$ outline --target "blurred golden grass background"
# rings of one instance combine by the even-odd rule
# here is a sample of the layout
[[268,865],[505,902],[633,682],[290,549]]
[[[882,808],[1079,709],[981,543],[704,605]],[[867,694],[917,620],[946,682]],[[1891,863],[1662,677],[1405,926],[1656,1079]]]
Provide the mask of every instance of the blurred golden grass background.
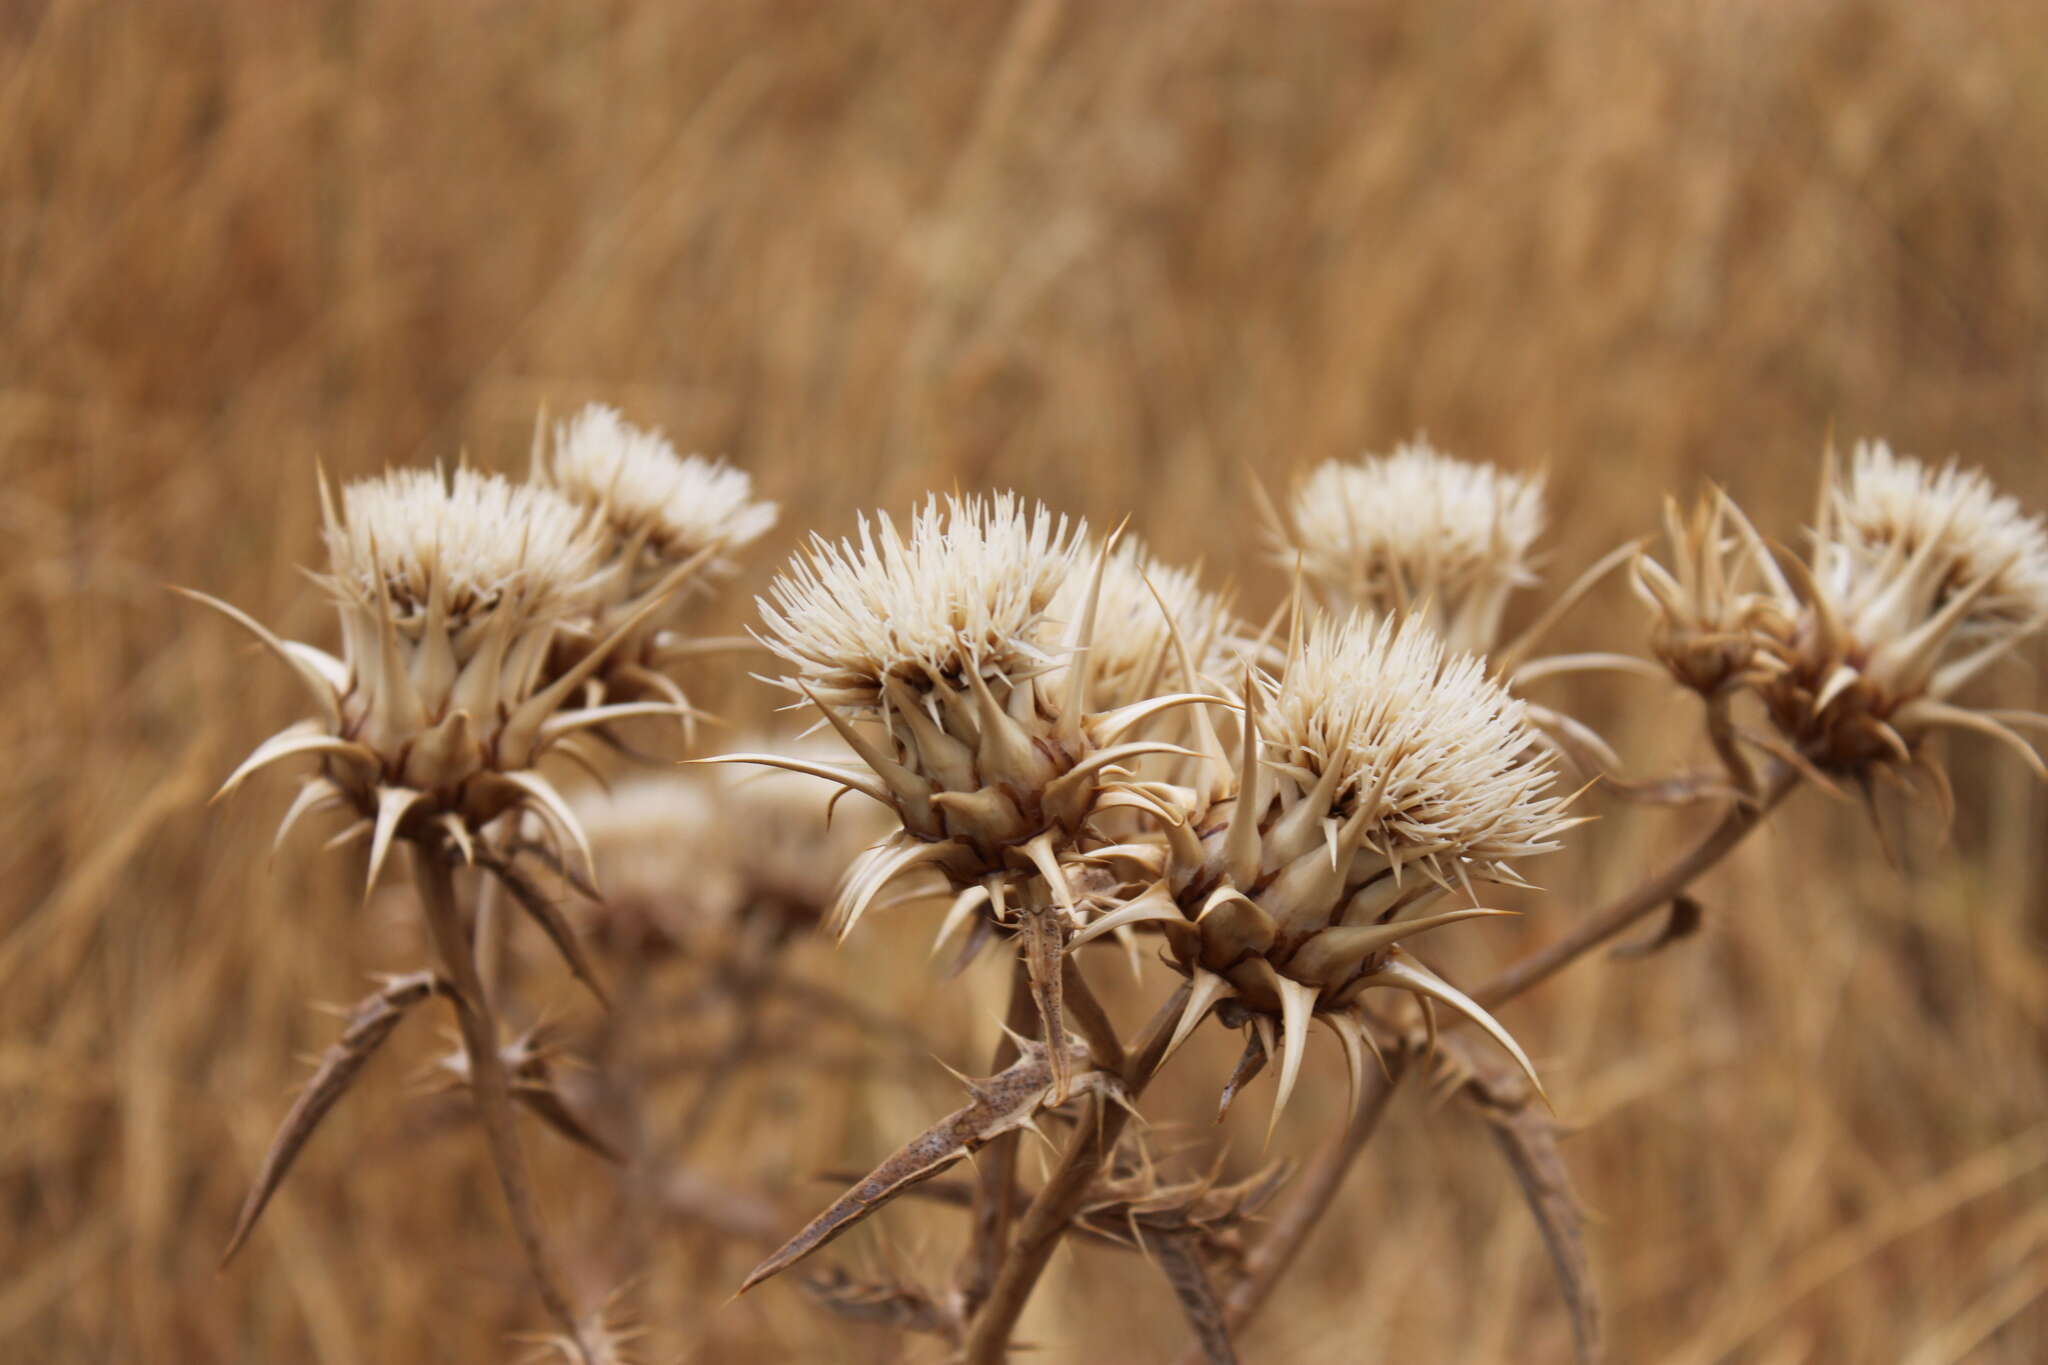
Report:
[[[934,487],[1017,486],[1233,578],[1258,613],[1284,586],[1258,549],[1247,487],[1424,430],[1454,453],[1551,470],[1557,574],[1652,526],[1661,496],[1721,479],[1779,536],[1797,536],[1829,431],[1972,460],[2039,508],[2048,489],[2048,27],[2031,4],[1755,0],[1712,6],[1439,3],[1078,5],[50,3],[0,4],[0,591],[10,665],[0,686],[0,1338],[8,1361],[487,1361],[538,1320],[475,1143],[436,1128],[407,1073],[438,1041],[415,1022],[313,1143],[244,1258],[218,1278],[212,1264],[288,1089],[336,1026],[307,1008],[417,960],[401,908],[358,907],[351,864],[304,841],[266,862],[282,781],[209,811],[210,788],[297,704],[287,678],[162,585],[192,584],[317,640],[326,612],[295,566],[316,561],[314,458],[343,477],[437,457],[519,467],[535,411],[598,398],[753,470],[786,516],[721,610],[727,627],[793,539]],[[1887,868],[1858,814],[1810,795],[1706,884],[1703,934],[1641,965],[1589,964],[1508,1011],[1570,1120],[1617,1362],[2035,1361],[2048,1356],[2048,1010],[2041,797],[2014,761],[1958,744],[1964,814],[1946,849],[1921,820],[1909,872]],[[1411,1093],[1245,1352],[1257,1362],[1563,1360],[1568,1337],[1535,1233],[1484,1139]],[[778,1068],[747,1085],[698,1165],[805,1215],[830,1193],[810,1173],[870,1160],[956,1101],[936,1065],[874,1055],[790,1009]],[[658,1221],[644,1297],[658,1358],[729,1361],[929,1359],[932,1348],[826,1321],[782,1284],[720,1307],[759,1250]],[[1055,1268],[1025,1325],[1043,1360],[1168,1360],[1185,1339],[1167,1291],[1134,1260],[1081,1251]],[[945,1061],[979,1069],[993,1031],[988,992],[926,971],[927,919],[909,912],[837,953],[809,944],[798,969],[914,1022]],[[1464,936],[1452,966],[1474,978],[1677,845],[1699,817],[1606,807],[1520,923]],[[1690,704],[1631,680],[1546,685],[1646,770],[1684,756]],[[536,1134],[556,1224],[574,1247],[616,1246],[625,1222],[599,1167]],[[952,1255],[957,1219],[894,1209],[844,1246],[849,1258],[937,1269]],[[1275,1148],[1306,1154],[1342,1114],[1340,1070],[1321,1049]],[[1560,645],[1637,649],[1643,625],[1617,584],[1572,618]],[[1168,1073],[1170,1102],[1198,1121],[1236,1045],[1218,1029]],[[756,716],[766,700],[735,659],[691,680],[731,715]],[[1232,1159],[1256,1160],[1263,1082]],[[2017,668],[2000,683],[2019,702],[2042,694]]]

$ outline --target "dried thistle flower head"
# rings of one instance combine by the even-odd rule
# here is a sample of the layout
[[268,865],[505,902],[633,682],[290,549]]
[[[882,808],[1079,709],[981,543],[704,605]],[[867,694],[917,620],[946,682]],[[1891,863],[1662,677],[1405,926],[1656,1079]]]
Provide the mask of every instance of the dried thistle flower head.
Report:
[[[754,498],[751,476],[720,459],[680,454],[660,432],[631,425],[612,407],[593,403],[556,427],[553,448],[544,464],[545,480],[573,504],[596,510],[610,531],[624,571],[621,576],[627,597],[648,590],[674,567],[710,549],[722,555],[752,543],[776,524],[777,505]],[[736,566],[727,558],[713,561],[715,570],[728,573]]]
[[932,496],[914,513],[906,536],[886,513],[860,518],[857,539],[833,543],[819,536],[771,585],[760,605],[771,649],[799,670],[785,685],[806,687],[824,702],[864,711],[889,712],[907,698],[966,695],[975,677],[1006,687],[1053,664],[1057,654],[1040,644],[1038,627],[1075,560],[1084,529],[1005,492],[989,498]]
[[689,647],[673,628],[688,589],[735,568],[730,554],[760,538],[776,522],[777,506],[754,497],[750,475],[719,460],[680,455],[661,433],[632,426],[614,408],[593,404],[555,428],[552,449],[535,463],[537,479],[589,514],[602,535],[601,567],[587,618],[572,622],[558,640],[550,668],[565,672],[630,617],[640,617],[628,638],[618,641],[593,679],[600,702],[621,703],[655,697],[687,710],[686,697],[665,669]]
[[1296,561],[1335,611],[1360,608],[1379,615],[1423,609],[1436,632],[1457,650],[1488,653],[1497,643],[1503,609],[1512,591],[1537,582],[1530,554],[1544,523],[1542,479],[1454,459],[1420,440],[1356,462],[1329,461],[1314,469],[1294,493],[1278,533],[1280,558],[1290,568]]
[[1520,882],[1514,862],[1554,848],[1571,823],[1521,703],[1489,677],[1483,660],[1449,651],[1421,621],[1354,617],[1314,622],[1277,683],[1255,682],[1246,691],[1247,716],[1234,778],[1182,825],[1164,824],[1166,851],[1157,883],[1075,936],[1078,944],[1121,925],[1155,923],[1165,932],[1172,960],[1195,984],[1178,1036],[1183,1038],[1211,1008],[1227,1002],[1226,1017],[1250,1025],[1256,1066],[1278,1045],[1282,1069],[1276,1115],[1291,1091],[1311,1018],[1336,1031],[1356,1072],[1371,1037],[1360,999],[1372,987],[1390,987],[1456,1008],[1482,1025],[1526,1067],[1526,1057],[1482,1009],[1401,950],[1402,940],[1457,921],[1501,912],[1476,907],[1417,914],[1457,888],[1471,898],[1474,881]]
[[1981,473],[1950,463],[1937,471],[1877,443],[1856,446],[1845,474],[1831,461],[1809,561],[1787,560],[1796,584],[1785,589],[1782,618],[1769,637],[1761,692],[1775,725],[1792,747],[1785,756],[1825,772],[1857,772],[1892,761],[1927,770],[1917,751],[1928,732],[1943,727],[1971,728],[2009,744],[2045,777],[2048,767],[2005,722],[2040,723],[2031,715],[2001,715],[1960,707],[1949,700],[1961,687],[2048,622],[2048,525],[1996,490]]
[[1083,914],[1076,882],[1086,870],[1075,863],[1092,820],[1122,802],[1157,805],[1125,763],[1148,754],[1192,752],[1157,740],[1118,742],[1127,732],[1165,710],[1209,699],[1193,692],[1150,697],[1106,712],[1093,709],[1094,642],[1112,544],[1094,555],[1072,619],[1053,642],[1044,619],[1075,564],[1085,531],[1004,493],[992,498],[930,498],[903,534],[887,516],[861,522],[857,540],[834,545],[819,538],[772,586],[761,604],[767,645],[798,670],[781,682],[809,699],[860,758],[868,771],[771,754],[730,754],[717,761],[763,763],[821,776],[889,806],[902,826],[854,865],[841,892],[837,917],[843,935],[886,888],[922,868],[936,868],[957,895],[944,931],[977,914],[968,953],[998,933],[1020,928],[1061,1096],[1069,1080],[1060,1001],[1059,946]]
[[1670,569],[1640,551],[1633,560],[1632,586],[1652,612],[1651,650],[1681,684],[1710,698],[1753,680],[1752,667],[1760,642],[1758,624],[1781,614],[1790,589],[1755,529],[1734,502],[1718,489],[1684,515],[1673,498],[1665,502],[1665,525],[1671,553]]
[[[605,891],[605,903],[591,912],[615,929],[626,920],[672,944],[687,944],[703,936],[724,935],[757,921],[772,938],[821,923],[833,902],[839,878],[863,848],[887,831],[865,806],[839,810],[829,822],[817,783],[787,771],[723,769],[637,776],[578,797],[572,805],[588,835]],[[775,744],[783,751],[829,762],[848,757],[843,747],[814,741]]]
[[[1003,885],[1053,870],[1127,760],[1176,746],[1116,740],[1152,715],[1200,699],[1192,692],[1153,697],[1103,713],[1091,708],[1098,606],[1114,547],[1098,552],[1059,644],[1051,640],[1046,616],[1074,564],[1086,530],[1002,493],[992,498],[931,498],[916,514],[906,537],[886,515],[861,523],[858,543],[815,540],[809,552],[773,583],[761,605],[768,646],[799,669],[781,683],[812,700],[873,775],[774,755],[728,754],[723,761],[766,762],[829,778],[894,808],[904,829],[855,872],[844,900],[847,927],[888,880],[919,865],[936,863],[958,887],[998,894]],[[1070,888],[1056,876],[1052,889],[1062,907],[1071,903]]]
[[338,505],[322,486],[329,571],[318,578],[338,606],[341,657],[300,642],[286,643],[234,607],[191,593],[245,627],[293,669],[315,701],[318,714],[261,744],[221,788],[224,797],[260,768],[297,755],[319,756],[322,771],[303,786],[277,837],[308,812],[342,806],[361,817],[348,834],[370,836],[372,881],[394,837],[446,838],[468,853],[474,832],[511,809],[533,808],[551,833],[582,849],[582,837],[559,792],[532,768],[543,752],[609,716],[609,708],[561,714],[564,704],[620,637],[603,642],[570,671],[552,676],[545,664],[562,623],[588,610],[600,571],[601,538],[585,514],[546,489],[512,484],[500,477],[462,468],[446,479],[438,471],[399,471],[348,486]]

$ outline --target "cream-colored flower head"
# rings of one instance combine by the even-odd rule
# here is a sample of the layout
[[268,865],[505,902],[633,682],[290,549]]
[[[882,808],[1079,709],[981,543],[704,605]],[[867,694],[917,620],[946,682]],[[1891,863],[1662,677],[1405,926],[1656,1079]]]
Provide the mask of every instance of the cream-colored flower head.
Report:
[[[1107,709],[1133,704],[1185,686],[1197,686],[1203,676],[1225,676],[1234,662],[1233,647],[1245,634],[1222,596],[1205,589],[1197,573],[1150,557],[1135,536],[1123,538],[1104,564],[1097,611],[1099,625],[1088,654],[1095,705]],[[1069,575],[1048,609],[1043,635],[1050,650],[1058,650],[1060,638],[1085,611],[1090,577],[1078,573]],[[1185,678],[1176,635],[1198,674],[1195,679]],[[1089,546],[1091,560],[1099,547]]]
[[[579,797],[573,806],[590,839],[606,895],[597,916],[635,915],[671,943],[742,930],[745,922],[763,921],[762,930],[772,935],[817,925],[831,908],[840,876],[862,849],[886,832],[872,805],[843,805],[830,820],[817,782],[785,771],[726,768],[633,777]],[[814,741],[783,741],[777,746],[820,762],[850,758],[842,746]]]
[[776,524],[777,505],[754,498],[751,475],[720,460],[680,455],[660,432],[633,426],[614,408],[593,403],[556,427],[553,449],[545,465],[547,480],[572,502],[599,511],[621,546],[635,547],[635,577],[644,591],[668,567],[715,548],[721,571],[734,567],[723,556],[752,543]]
[[1291,1091],[1308,1022],[1319,1017],[1338,1033],[1354,1063],[1368,1038],[1359,1001],[1371,987],[1394,987],[1470,1014],[1527,1066],[1518,1048],[1476,1005],[1399,949],[1401,939],[1493,911],[1476,907],[1418,916],[1433,901],[1482,881],[1520,881],[1514,862],[1553,849],[1572,820],[1522,704],[1489,676],[1483,659],[1449,651],[1420,618],[1378,620],[1355,614],[1347,620],[1317,619],[1277,682],[1257,681],[1244,694],[1252,724],[1241,740],[1236,779],[1179,827],[1164,824],[1165,852],[1154,887],[1088,926],[1084,940],[1127,924],[1154,923],[1165,933],[1171,959],[1196,984],[1179,1036],[1221,1001],[1271,1050],[1275,1021],[1282,1030],[1280,1105]]
[[1951,463],[1936,470],[1877,443],[1856,446],[1845,472],[1831,463],[1809,560],[1787,562],[1796,583],[1783,589],[1780,619],[1770,632],[1761,694],[1794,756],[1827,771],[1853,771],[1875,762],[1919,763],[1920,742],[1934,727],[1953,726],[1987,732],[2024,755],[2036,771],[2048,775],[2036,753],[1995,715],[1955,706],[1949,698],[1984,669],[2048,622],[2048,525],[1996,490],[1980,472]]
[[399,471],[348,486],[337,503],[322,488],[329,569],[320,579],[339,608],[341,656],[299,642],[286,643],[233,607],[200,596],[249,630],[296,671],[320,713],[267,741],[227,780],[223,796],[260,768],[295,755],[318,755],[323,766],[290,809],[279,837],[308,811],[350,807],[362,818],[353,830],[372,838],[371,878],[394,838],[447,839],[466,852],[480,827],[515,808],[534,808],[551,832],[580,847],[582,838],[557,791],[532,768],[545,749],[572,740],[572,731],[608,718],[605,710],[557,714],[612,647],[605,641],[568,673],[549,671],[550,649],[565,623],[588,613],[601,571],[601,536],[586,514],[548,490],[463,468],[445,479],[438,471]]
[[1542,479],[1454,459],[1419,439],[1384,456],[1320,464],[1299,486],[1289,504],[1277,556],[1290,569],[1296,561],[1334,610],[1361,608],[1379,615],[1422,608],[1438,633],[1457,649],[1483,654],[1497,645],[1502,612],[1512,591],[1537,582],[1530,552],[1544,525]]
[[963,692],[972,678],[1003,686],[1043,670],[1055,657],[1039,643],[1039,624],[1073,566],[1084,528],[1003,492],[988,498],[930,498],[914,513],[906,536],[887,514],[861,518],[856,539],[834,543],[820,537],[773,582],[759,607],[768,630],[764,643],[799,670],[795,678],[825,701],[848,708],[883,708],[892,685],[908,689],[903,697]]
[[[1075,860],[1097,838],[1090,821],[1119,802],[1157,805],[1125,763],[1153,753],[1187,751],[1158,741],[1117,741],[1159,713],[1206,699],[1192,692],[1162,694],[1107,711],[1094,708],[1094,647],[1110,626],[1099,611],[1111,550],[1077,564],[1086,531],[1006,493],[989,498],[930,498],[905,532],[886,516],[862,520],[855,539],[835,544],[816,538],[762,599],[763,642],[796,670],[780,682],[810,700],[858,756],[867,771],[772,754],[730,754],[718,761],[763,763],[818,775],[891,807],[902,826],[855,864],[842,890],[835,918],[846,933],[888,885],[925,867],[936,868],[959,897],[947,924],[978,913],[976,944],[1021,927],[1052,952],[1084,913],[1076,882],[1088,880]],[[1056,994],[1038,1001],[1063,1094],[1064,1037]],[[1055,632],[1045,619],[1070,574],[1084,578],[1071,619]]]
[[559,636],[549,667],[558,673],[574,669],[589,650],[623,631],[594,677],[584,704],[664,707],[683,716],[687,734],[694,712],[670,670],[692,647],[676,627],[689,590],[736,566],[731,554],[754,541],[775,523],[776,506],[753,497],[751,478],[742,470],[697,455],[680,456],[660,433],[631,426],[612,408],[593,404],[555,428],[552,449],[536,461],[536,479],[590,515],[602,534],[602,570],[590,611]]
[[1937,470],[1875,442],[1855,446],[1847,474],[1829,487],[1816,542],[1816,580],[1851,626],[1872,637],[1909,632],[1966,591],[1975,595],[1955,627],[1960,638],[2037,629],[2048,616],[2048,532],[2040,517],[2027,515],[2015,498],[2000,494],[1982,473],[1951,461]]

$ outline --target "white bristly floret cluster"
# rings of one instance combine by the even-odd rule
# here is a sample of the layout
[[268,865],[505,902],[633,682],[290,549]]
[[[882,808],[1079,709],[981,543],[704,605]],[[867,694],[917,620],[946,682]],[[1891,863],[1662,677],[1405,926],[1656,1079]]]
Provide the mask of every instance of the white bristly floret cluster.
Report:
[[1004,492],[991,497],[931,498],[913,515],[907,536],[886,513],[862,518],[855,539],[834,543],[819,536],[771,585],[759,604],[766,629],[763,643],[798,669],[798,677],[829,704],[854,707],[878,705],[887,679],[923,690],[938,686],[958,690],[969,673],[1014,681],[1046,668],[1053,656],[1037,642],[1038,626],[1072,567],[1086,528]]
[[644,537],[666,560],[681,560],[715,543],[725,552],[750,544],[773,526],[778,512],[774,503],[754,499],[750,474],[718,459],[679,454],[660,432],[631,426],[614,407],[592,404],[556,427],[553,449],[546,465],[548,480],[576,504],[596,508],[624,541]]
[[1432,619],[1454,647],[1482,653],[1494,645],[1502,610],[1511,591],[1537,582],[1530,552],[1544,525],[1542,479],[1454,459],[1418,439],[1384,456],[1320,464],[1301,484],[1287,509],[1290,523],[1278,556],[1290,569],[1298,556],[1302,571],[1336,608],[1361,607],[1380,614],[1427,606]]
[[1979,595],[1958,624],[1964,634],[2034,628],[2048,618],[2048,529],[2011,497],[1999,493],[1981,473],[1952,461],[1937,469],[1895,453],[1883,442],[1857,444],[1846,477],[1835,481],[1828,492],[1816,549],[1817,581],[1839,606],[1861,605],[1875,627],[1910,627],[1943,607],[1955,594],[1976,589]]
[[1300,658],[1288,668],[1262,726],[1269,760],[1310,786],[1336,766],[1333,812],[1345,818],[1360,801],[1375,804],[1364,840],[1398,862],[1417,862],[1453,879],[1460,864],[1488,879],[1514,880],[1510,860],[1553,850],[1566,820],[1549,761],[1532,757],[1526,706],[1488,676],[1483,660],[1451,651],[1418,620],[1378,622],[1356,615],[1346,622],[1318,619],[1307,633]]
[[400,470],[346,486],[338,515],[329,501],[325,529],[333,590],[351,600],[373,605],[381,594],[403,615],[424,612],[436,590],[441,594],[441,607],[453,621],[518,600],[533,617],[575,610],[598,571],[601,540],[586,513],[551,491],[464,468],[447,480],[439,470]]

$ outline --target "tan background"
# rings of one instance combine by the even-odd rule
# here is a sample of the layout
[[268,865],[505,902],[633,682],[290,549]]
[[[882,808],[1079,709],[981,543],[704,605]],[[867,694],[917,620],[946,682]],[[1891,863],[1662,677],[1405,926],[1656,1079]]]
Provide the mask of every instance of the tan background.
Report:
[[[473,1141],[426,1127],[407,1070],[437,1045],[416,1023],[315,1143],[242,1262],[218,1279],[212,1261],[288,1086],[335,1027],[305,1003],[355,997],[368,970],[413,964],[402,907],[356,908],[347,860],[262,852],[287,787],[270,780],[222,811],[201,803],[238,755],[293,714],[289,681],[160,585],[195,584],[311,639],[329,623],[295,566],[315,560],[313,459],[346,476],[441,456],[517,468],[535,410],[599,397],[751,468],[787,512],[749,587],[797,536],[932,487],[1012,485],[1102,520],[1128,513],[1162,553],[1202,560],[1261,610],[1281,587],[1258,553],[1243,468],[1267,480],[1425,430],[1453,451],[1553,473],[1553,563],[1567,573],[1650,525],[1662,495],[1722,479],[1778,536],[1797,537],[1828,430],[1976,460],[2039,507],[2048,493],[2048,26],[2029,4],[1750,3],[963,5],[917,14],[898,4],[40,4],[0,3],[0,758],[0,1341],[9,1360],[413,1362],[496,1359],[533,1311]],[[1923,827],[1911,876],[1887,868],[1858,818],[1811,797],[1709,884],[1702,937],[1646,965],[1589,967],[1508,1012],[1577,1124],[1570,1156],[1592,1204],[1617,1361],[2031,1361],[2048,1354],[2041,799],[2012,760],[1957,745],[1964,811],[1950,849]],[[1538,1244],[1482,1137],[1410,1097],[1246,1354],[1263,1361],[1560,1359],[1567,1338]],[[915,1059],[838,1081],[760,1079],[701,1160],[741,1186],[871,1157],[952,1102],[942,1072]],[[717,1310],[757,1250],[671,1227],[646,1295],[658,1358],[894,1360],[895,1338],[834,1329],[781,1286]],[[1169,1296],[1137,1263],[1087,1252],[1057,1268],[1026,1326],[1049,1360],[1165,1360],[1182,1339]],[[941,1058],[972,1067],[989,1032],[983,995],[929,979],[921,921],[804,953],[803,970],[916,1020]],[[1473,976],[1684,837],[1688,816],[1605,809],[1520,924],[1466,936],[1457,965]],[[1632,681],[1551,687],[1646,767],[1682,754],[1689,704]],[[537,1137],[564,1237],[585,1246],[610,1236],[603,1172]],[[914,1268],[944,1265],[956,1225],[907,1212],[847,1248]],[[1321,1049],[1277,1148],[1306,1153],[1337,1118],[1342,1082]],[[1642,623],[1618,588],[1572,621],[1563,644],[1635,649]],[[1169,1102],[1198,1118],[1234,1047],[1221,1032],[1179,1062]],[[737,663],[697,682],[742,716],[762,702]],[[1261,1111],[1233,1150],[1253,1160]]]

